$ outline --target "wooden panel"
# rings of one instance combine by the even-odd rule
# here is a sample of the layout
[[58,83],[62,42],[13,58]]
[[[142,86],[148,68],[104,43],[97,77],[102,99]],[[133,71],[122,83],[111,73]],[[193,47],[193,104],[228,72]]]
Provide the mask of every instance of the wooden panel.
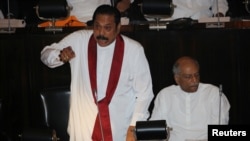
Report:
[[[212,83],[216,85],[222,84],[224,91],[230,102],[232,107],[230,113],[230,123],[235,124],[249,124],[250,112],[248,109],[250,100],[250,74],[249,76],[250,68],[249,55],[248,51],[249,45],[250,29],[246,28],[208,29],[184,29],[176,30],[172,29],[164,30],[147,30],[147,27],[140,28],[140,26],[125,27],[129,29],[128,31],[123,31],[124,34],[138,41],[144,46],[146,55],[149,62],[152,75],[154,93],[156,94],[164,87],[173,84],[172,67],[174,61],[181,55],[191,55],[195,57],[199,60],[201,67],[201,82]],[[39,106],[39,91],[44,88],[48,87],[70,85],[70,70],[68,64],[51,70],[40,61],[40,52],[44,46],[60,40],[70,33],[79,29],[66,29],[61,33],[45,33],[40,29],[34,31],[30,29],[23,29],[14,34],[0,34],[0,78],[0,98],[4,98],[5,106],[4,108],[6,117],[5,128],[12,132],[13,129],[18,130],[24,126],[36,126],[40,119]],[[150,108],[151,111],[153,105]]]

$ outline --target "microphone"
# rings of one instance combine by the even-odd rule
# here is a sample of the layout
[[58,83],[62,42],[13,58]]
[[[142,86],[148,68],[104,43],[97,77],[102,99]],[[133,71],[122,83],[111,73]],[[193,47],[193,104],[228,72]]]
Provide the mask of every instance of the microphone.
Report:
[[243,4],[245,4],[245,9],[250,15],[250,11],[249,7],[248,7],[250,3],[249,0],[244,0]]
[[222,88],[222,84],[220,84],[219,87],[219,126],[221,123],[221,99],[223,92]]
[[98,116],[100,127],[102,137],[102,141],[104,141],[103,127],[102,124],[101,120],[99,107],[98,100],[98,95],[96,90],[95,92],[96,102],[98,114]]

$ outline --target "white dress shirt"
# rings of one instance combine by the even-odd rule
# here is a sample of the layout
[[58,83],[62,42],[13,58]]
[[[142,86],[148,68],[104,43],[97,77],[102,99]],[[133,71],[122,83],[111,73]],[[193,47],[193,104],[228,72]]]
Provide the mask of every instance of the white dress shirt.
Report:
[[[220,99],[219,89],[213,85],[200,83],[197,91],[193,93],[187,93],[181,90],[180,86],[174,85],[165,88],[160,91],[155,100],[153,112],[150,120],[156,120],[165,119],[168,127],[172,127],[172,131],[170,131],[170,136],[169,141],[176,141],[199,140],[207,140],[208,124],[228,124],[229,120],[229,113],[230,105],[225,95],[223,93]],[[221,109],[220,117],[219,115],[220,110],[218,109]],[[221,104],[219,102],[221,99]],[[219,123],[219,118],[221,119]]]

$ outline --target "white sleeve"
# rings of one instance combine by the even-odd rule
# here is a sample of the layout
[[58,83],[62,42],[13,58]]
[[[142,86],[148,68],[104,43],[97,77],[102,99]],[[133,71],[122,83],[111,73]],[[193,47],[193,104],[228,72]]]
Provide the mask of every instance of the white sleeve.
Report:
[[45,46],[41,52],[41,56],[40,58],[42,62],[46,65],[51,68],[54,68],[62,65],[65,64],[61,61],[60,60],[59,56],[60,52],[62,49],[67,47],[70,46],[74,49],[73,47],[76,46],[76,42],[83,41],[79,38],[83,38],[81,33],[80,31],[78,32],[73,32],[73,33],[68,35],[62,39],[62,40],[57,43],[52,43],[51,45]]
[[60,62],[59,53],[60,55],[60,49],[56,49],[56,47],[55,49],[56,43],[55,43],[50,46],[46,46],[41,52],[41,61],[46,65],[51,68],[54,68],[60,66],[64,64],[61,60]]
[[153,108],[150,120],[159,120],[166,119],[163,117],[163,113],[167,110],[166,109],[167,106],[163,103],[166,103],[166,100],[163,96],[162,98],[163,93],[162,89],[157,95],[154,101],[154,108]]
[[221,124],[228,124],[229,122],[229,116],[230,104],[226,96],[223,94],[221,97]]
[[154,95],[153,96],[152,83],[151,76],[148,62],[144,53],[144,50],[142,46],[137,52],[138,52],[138,55],[134,56],[134,61],[136,62],[134,67],[136,72],[135,71],[136,74],[135,81],[133,85],[136,97],[137,97],[136,101],[135,108],[133,116],[131,123],[131,125],[135,125],[135,122],[138,120],[147,120],[150,114],[149,113],[148,108],[152,100]]

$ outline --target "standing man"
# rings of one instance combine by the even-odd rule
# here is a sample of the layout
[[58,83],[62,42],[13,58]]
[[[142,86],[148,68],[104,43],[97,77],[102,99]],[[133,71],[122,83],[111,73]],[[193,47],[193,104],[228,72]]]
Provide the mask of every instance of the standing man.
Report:
[[71,69],[71,92],[70,111],[68,127],[68,132],[70,136],[70,141],[134,141],[134,127],[137,120],[146,120],[149,116],[148,108],[153,97],[152,84],[151,76],[148,63],[142,46],[138,42],[120,34],[120,12],[115,8],[109,5],[101,5],[95,10],[93,17],[93,30],[80,30],[73,33],[58,42],[45,47],[41,52],[41,59],[43,63],[52,68],[57,67],[69,62]]
[[207,140],[208,128],[208,124],[228,124],[229,120],[229,113],[230,105],[226,97],[216,86],[209,84],[200,83],[199,65],[198,61],[188,56],[185,56],[178,59],[175,63],[173,67],[174,78],[177,85],[172,85],[165,88],[160,91],[155,100],[152,115],[150,120],[166,120],[168,126],[172,128],[172,131],[170,131],[170,136],[169,141],[203,141]]

